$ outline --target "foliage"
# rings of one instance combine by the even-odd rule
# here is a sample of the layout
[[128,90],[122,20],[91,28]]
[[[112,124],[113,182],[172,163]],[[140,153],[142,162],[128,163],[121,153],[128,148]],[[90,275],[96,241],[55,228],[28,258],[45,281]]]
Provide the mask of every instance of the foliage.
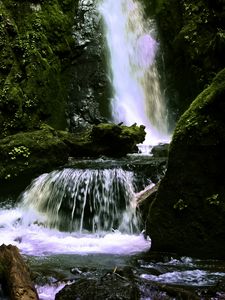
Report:
[[207,198],[206,200],[208,201],[209,205],[212,205],[217,206],[221,203],[220,202],[218,198],[219,195],[217,194],[213,194],[213,195]]
[[188,207],[188,206],[184,200],[180,199],[173,205],[173,207],[176,211],[177,210],[181,211]]
[[14,160],[18,157],[21,157],[28,158],[30,154],[29,148],[25,146],[17,146],[19,147],[15,147],[9,152],[9,156],[10,155],[12,160]]

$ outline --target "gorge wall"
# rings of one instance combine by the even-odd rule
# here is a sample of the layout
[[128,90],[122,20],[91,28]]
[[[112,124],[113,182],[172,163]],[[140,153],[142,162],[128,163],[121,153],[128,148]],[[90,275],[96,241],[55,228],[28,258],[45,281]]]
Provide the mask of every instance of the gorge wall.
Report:
[[215,75],[225,66],[225,59],[224,55],[225,43],[225,5],[223,0],[213,0],[207,1],[199,0],[195,1],[191,0],[186,0],[182,1],[178,0],[169,1],[161,0],[142,0],[145,5],[147,14],[155,16],[158,27],[161,52],[163,56],[160,65],[162,79],[164,83],[165,92],[170,111],[170,116],[176,119],[187,109],[190,104],[201,91],[210,84]]
[[224,11],[225,5],[223,1],[174,1],[169,2],[165,1],[145,1],[147,8],[155,11],[161,38],[161,48],[164,54],[164,65],[161,65],[162,71],[165,66],[165,75],[164,80],[168,101],[176,118],[185,111],[178,122],[170,146],[167,171],[160,185],[157,193],[150,200],[149,212],[147,220],[147,233],[152,237],[152,249],[159,251],[170,251],[185,255],[204,257],[224,258],[224,238],[225,234],[224,219],[225,195],[224,185],[225,181],[224,170],[224,139],[225,135],[224,128],[225,124],[223,116],[225,112],[224,101],[225,81],[224,72],[225,62],[224,58],[225,48],[225,15]]

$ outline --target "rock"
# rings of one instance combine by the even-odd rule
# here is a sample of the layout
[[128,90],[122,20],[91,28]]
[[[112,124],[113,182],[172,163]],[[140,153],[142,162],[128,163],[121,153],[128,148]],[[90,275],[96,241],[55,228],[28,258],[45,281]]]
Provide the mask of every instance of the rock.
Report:
[[69,120],[69,131],[76,132],[79,130],[86,130],[92,124],[98,124],[105,121],[103,117],[109,117],[110,115],[109,111],[111,92],[111,86],[109,80],[107,62],[106,56],[108,51],[106,45],[102,20],[97,8],[99,2],[91,0],[80,0],[78,3],[73,30],[73,35],[75,42],[75,46],[72,50],[74,53],[74,58],[69,71],[69,86],[67,115]]
[[73,58],[73,53],[72,49],[75,43],[71,33],[74,22],[74,16],[78,1],[69,0],[65,1],[52,0],[48,1],[20,1],[15,3],[11,0],[4,0],[0,2],[0,14],[1,18],[0,35],[0,43],[1,47],[0,56],[1,63],[0,70],[0,138],[23,131],[38,129],[41,121],[49,124],[57,129],[65,129],[66,125],[66,117],[65,110],[68,98],[68,88],[67,71]]
[[210,86],[201,93],[183,115],[177,124],[170,147],[167,170],[165,175],[161,182],[155,199],[150,208],[147,221],[147,234],[152,238],[152,250],[161,251],[177,252],[182,255],[217,258],[225,258],[225,171],[225,161],[224,157],[225,149],[225,104],[224,100],[225,96],[225,69],[223,69],[215,78]]
[[154,157],[166,157],[168,156],[169,148],[169,144],[164,144],[160,143],[162,144],[157,145],[152,148],[151,153]]
[[138,150],[136,145],[143,142],[145,138],[145,127],[136,125],[128,126],[121,125],[121,126],[109,123],[105,123],[94,126],[92,130],[91,135],[93,143],[93,147],[95,147],[97,152],[101,152],[103,155],[115,157],[120,157],[125,155],[129,153],[137,152]]
[[18,133],[0,140],[0,183],[11,182],[18,178],[19,180],[23,176],[33,177],[52,170],[65,164],[68,160],[69,156],[78,157],[98,157],[104,155],[115,157],[120,157],[136,150],[136,145],[144,140],[145,132],[143,126],[121,126],[106,123],[97,125],[90,129],[80,135],[76,135],[63,131],[57,131],[47,125],[42,125],[42,129],[30,132]]
[[70,148],[63,140],[59,133],[47,126],[44,129],[30,132],[18,133],[0,140],[0,151],[1,155],[0,160],[0,183],[4,181],[9,181],[22,178],[20,176],[28,176],[32,177],[51,170],[54,168],[64,164],[67,162],[70,152]]
[[4,289],[7,290],[11,300],[38,300],[39,298],[36,290],[31,280],[30,275],[28,268],[25,263],[16,246],[8,245],[10,246],[0,245],[0,267],[1,265],[0,272],[1,280],[3,283]]
[[146,4],[146,10],[147,14],[156,19],[160,36],[160,42],[161,48],[164,54],[161,63],[161,74],[165,74],[164,80],[166,97],[170,111],[169,118],[179,117],[188,107],[198,94],[211,82],[213,78],[221,69],[225,67],[225,38],[224,31],[225,5],[224,1],[218,0],[211,0],[207,1],[201,0],[184,0],[182,1],[178,0],[168,1],[164,0],[160,1],[155,0],[151,1],[145,0],[140,0]]
[[96,300],[107,300],[111,299],[116,300],[135,300],[140,299],[140,294],[138,288],[135,283],[124,278],[119,275],[113,274],[108,274],[100,279],[80,279],[75,284],[69,285],[64,288],[58,293],[56,295],[55,300],[72,300],[76,299],[85,300],[89,299]]

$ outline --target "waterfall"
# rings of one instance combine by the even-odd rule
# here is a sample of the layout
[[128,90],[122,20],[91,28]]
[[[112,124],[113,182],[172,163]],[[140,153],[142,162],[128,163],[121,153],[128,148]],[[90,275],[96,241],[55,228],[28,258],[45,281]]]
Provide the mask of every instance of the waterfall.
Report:
[[34,180],[25,192],[21,195],[21,206],[24,210],[29,211],[36,212],[35,219],[31,221],[43,224],[49,228],[56,228],[63,231],[78,232],[111,232],[113,229],[121,232],[132,233],[138,231],[138,218],[136,215],[136,209],[134,199],[133,173],[119,169],[92,170],[90,169],[74,169],[69,168],[59,171],[54,171],[48,174],[44,174]]
[[141,5],[138,1],[132,0],[101,0],[99,6],[99,10],[103,17],[105,25],[106,37],[110,54],[111,66],[111,82],[114,92],[114,96],[112,100],[112,113],[114,122],[122,122],[127,125],[131,125],[134,123],[145,125],[147,133],[145,143],[153,145],[161,142],[165,142],[169,140],[168,134],[166,110],[164,98],[160,90],[159,77],[156,66],[155,60],[158,44],[154,38],[155,32],[155,26],[153,21],[146,21],[144,18]]

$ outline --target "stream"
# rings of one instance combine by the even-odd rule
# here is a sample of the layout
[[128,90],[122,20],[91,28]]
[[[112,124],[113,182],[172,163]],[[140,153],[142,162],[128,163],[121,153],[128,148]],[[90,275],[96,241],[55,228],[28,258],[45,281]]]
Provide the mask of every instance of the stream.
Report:
[[[202,260],[186,257],[179,257],[175,254],[169,253],[155,253],[150,251],[151,243],[150,237],[146,237],[143,230],[144,227],[136,210],[135,194],[148,184],[155,184],[144,174],[142,179],[137,171],[141,156],[142,167],[149,165],[150,157],[143,159],[143,155],[137,155],[127,160],[91,160],[74,160],[71,166],[44,174],[33,180],[24,192],[20,194],[16,202],[13,196],[1,199],[0,218],[0,243],[17,245],[32,271],[32,276],[41,300],[54,300],[56,293],[62,289],[66,284],[71,284],[80,279],[99,279],[116,269],[121,270],[131,269],[139,288],[141,299],[185,299],[186,292],[192,300],[194,295],[200,299],[222,299],[225,295],[222,291],[225,284],[225,262],[213,260]],[[115,168],[115,164],[121,166]],[[126,170],[129,166],[130,170]]]
[[[151,251],[151,237],[145,235],[144,226],[138,211],[135,195],[149,185],[154,186],[164,174],[166,160],[159,158],[152,160],[150,155],[137,154],[122,160],[114,160],[103,158],[96,160],[83,159],[79,160],[71,159],[66,167],[42,175],[32,181],[20,195],[0,196],[0,244],[11,244],[17,246],[32,271],[32,276],[41,300],[54,300],[56,295],[65,285],[74,283],[79,279],[103,278],[107,274],[113,274],[120,270],[124,275],[128,269],[136,281],[141,300],[168,299],[225,299],[225,261],[201,260],[196,258],[180,257],[173,253],[155,253]],[[145,125],[147,133],[145,145],[140,147],[143,153],[149,153],[149,145],[155,145],[161,142],[170,142],[170,133],[168,127],[166,101],[160,86],[160,76],[157,70],[156,58],[159,46],[154,20],[145,20],[143,10],[139,0],[103,0],[98,2],[98,12],[102,15],[109,54],[110,70],[108,71],[113,92],[111,102],[112,120],[117,123]],[[88,12],[89,0],[79,0],[83,7]],[[0,287],[0,299],[7,299],[2,293]]]

